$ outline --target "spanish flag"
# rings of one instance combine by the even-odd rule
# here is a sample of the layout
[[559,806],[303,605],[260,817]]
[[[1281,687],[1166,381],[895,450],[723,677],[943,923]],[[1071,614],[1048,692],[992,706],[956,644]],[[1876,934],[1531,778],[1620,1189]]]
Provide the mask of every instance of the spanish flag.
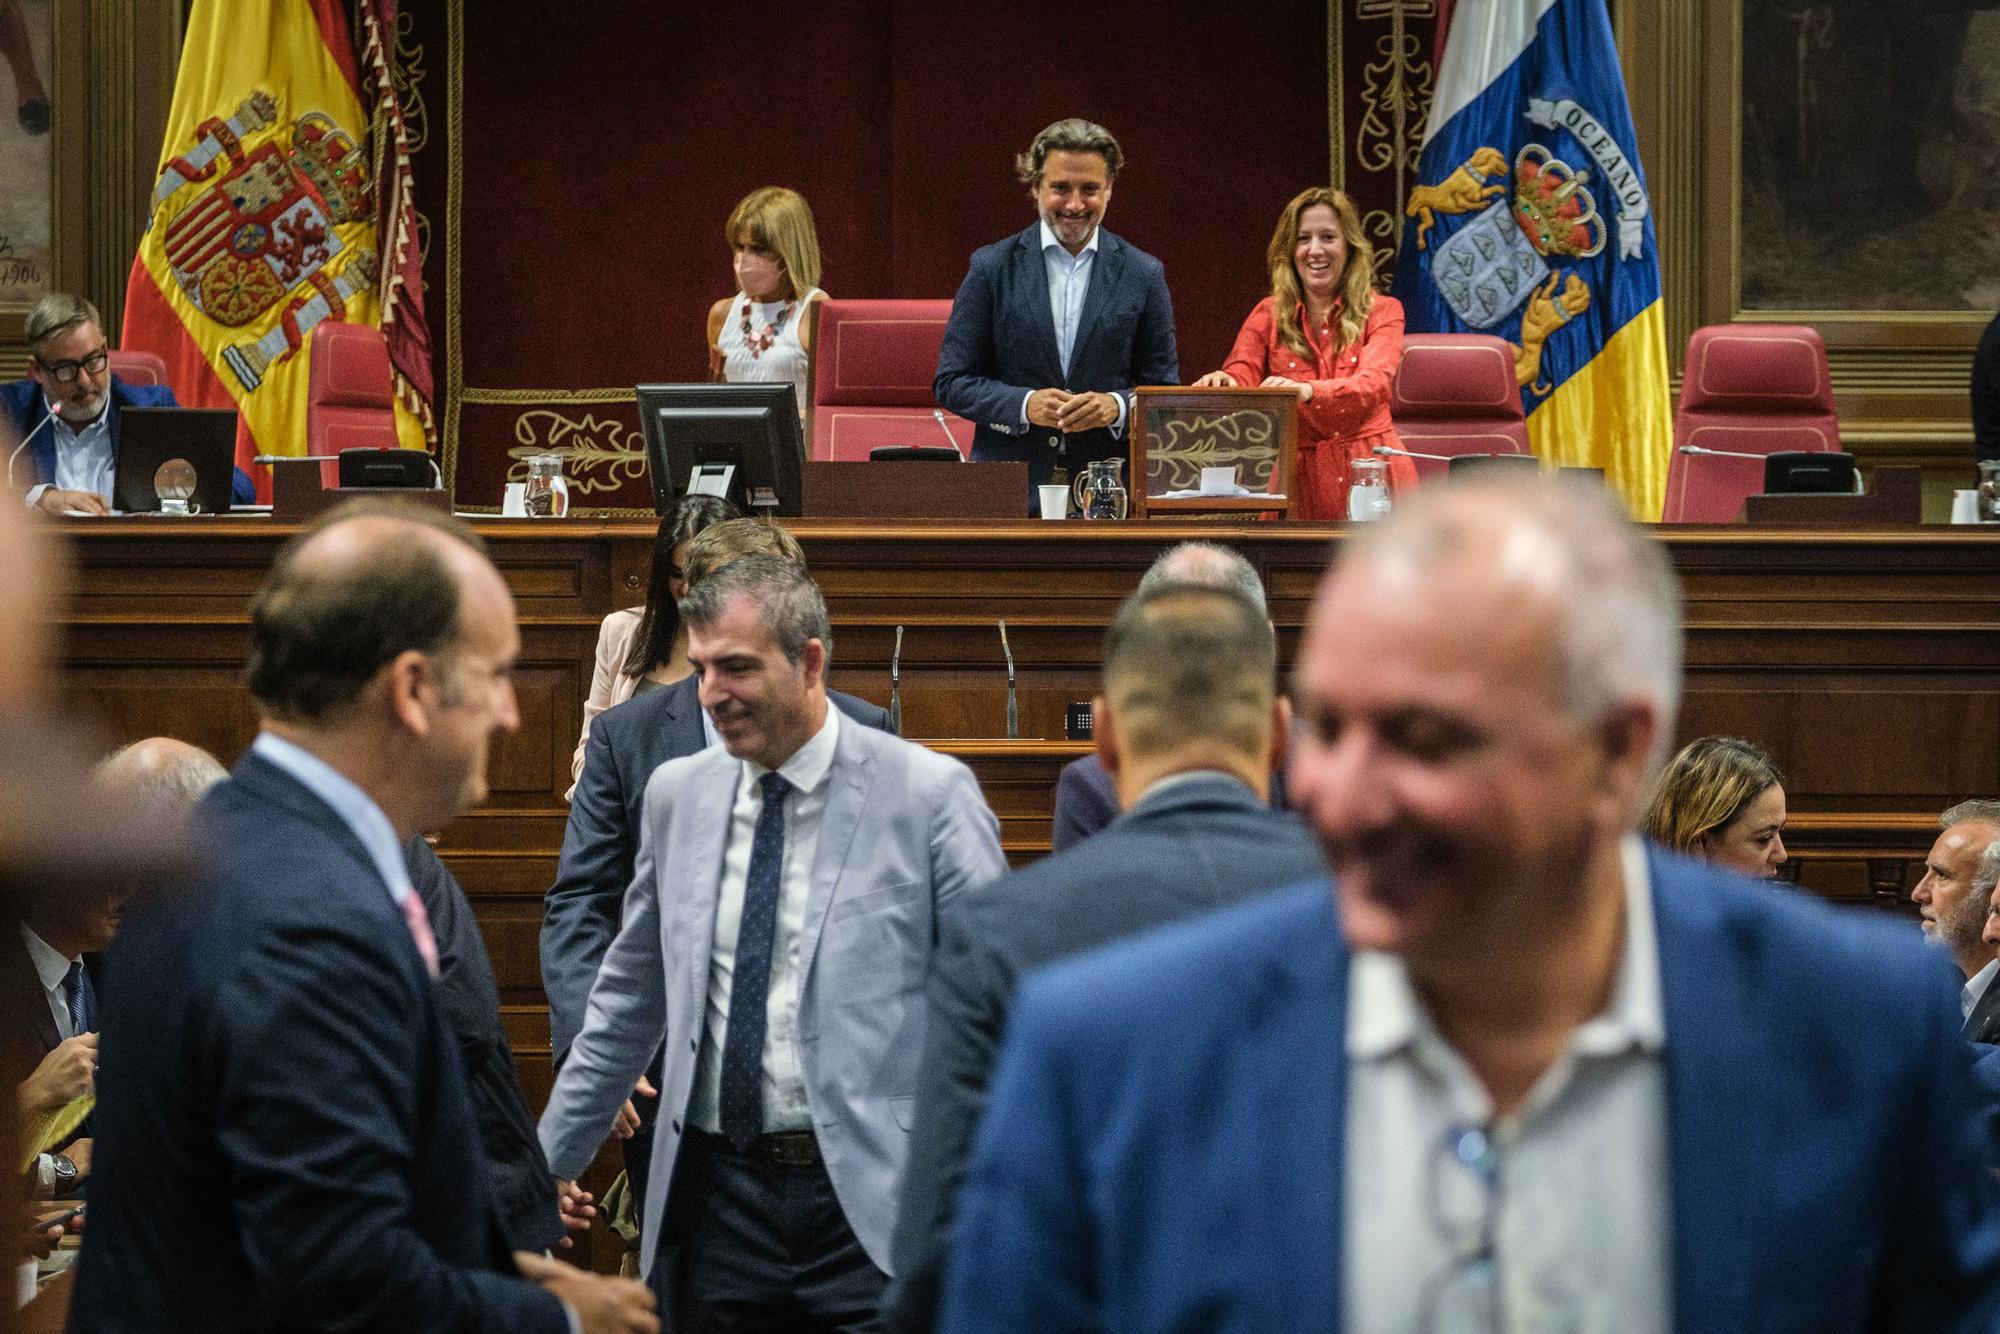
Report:
[[[386,274],[402,273],[408,256],[400,243],[386,261],[378,235],[378,169],[370,160],[370,126],[342,0],[194,0],[149,215],[128,285],[121,345],[160,354],[182,402],[238,410],[237,460],[268,495],[268,476],[249,464],[254,454],[305,454],[310,330],[323,319],[379,325]],[[405,447],[424,448],[426,406],[398,374],[397,435]],[[406,157],[390,164],[407,172]]]
[[1449,9],[1441,63],[1398,261],[1395,287],[1411,331],[1494,334],[1512,343],[1528,433],[1535,455],[1551,465],[1600,468],[1636,518],[1653,522],[1660,517],[1672,444],[1672,419],[1657,244],[1651,207],[1605,0],[1457,0]]

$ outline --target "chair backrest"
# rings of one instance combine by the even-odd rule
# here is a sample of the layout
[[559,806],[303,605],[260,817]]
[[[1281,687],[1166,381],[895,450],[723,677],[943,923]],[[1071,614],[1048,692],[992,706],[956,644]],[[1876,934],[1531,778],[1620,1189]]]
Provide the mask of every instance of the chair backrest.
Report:
[[[872,448],[888,445],[944,446],[948,441],[931,414],[938,408],[931,389],[952,301],[939,299],[829,299],[818,304],[813,345],[812,459],[819,461],[866,461]],[[952,443],[964,454],[971,450],[972,424],[947,413]]]
[[[1677,523],[1728,523],[1738,516],[1747,497],[1763,491],[1763,456],[1779,451],[1835,451],[1841,447],[1824,343],[1817,331],[1807,326],[1738,324],[1698,328],[1690,338],[1674,429],[1675,451],[1670,462],[1662,521]],[[1682,446],[1760,455],[1758,460],[1683,454]]]
[[138,350],[117,349],[107,352],[108,369],[125,383],[152,386],[168,386],[166,366],[163,359],[154,353]]
[[[1530,452],[1511,345],[1491,335],[1413,334],[1405,337],[1403,358],[1391,388],[1391,418],[1403,446],[1411,451],[1453,457],[1470,454],[1526,454]],[[1444,476],[1449,462],[1419,459],[1414,464],[1425,481]]]
[[[311,334],[307,421],[308,453],[329,456],[349,448],[393,448],[398,444],[393,407],[393,382],[391,365],[382,333],[374,327],[329,321],[317,323]],[[329,464],[322,471],[332,478],[335,465]]]

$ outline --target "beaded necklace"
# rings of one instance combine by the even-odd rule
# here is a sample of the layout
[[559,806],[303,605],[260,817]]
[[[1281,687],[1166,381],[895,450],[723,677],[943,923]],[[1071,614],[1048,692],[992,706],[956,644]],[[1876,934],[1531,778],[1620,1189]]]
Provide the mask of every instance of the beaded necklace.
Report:
[[751,318],[752,302],[746,294],[740,324],[746,346],[753,359],[760,358],[762,351],[770,348],[793,314],[796,300],[787,301],[775,320],[766,322],[762,330],[753,332]]

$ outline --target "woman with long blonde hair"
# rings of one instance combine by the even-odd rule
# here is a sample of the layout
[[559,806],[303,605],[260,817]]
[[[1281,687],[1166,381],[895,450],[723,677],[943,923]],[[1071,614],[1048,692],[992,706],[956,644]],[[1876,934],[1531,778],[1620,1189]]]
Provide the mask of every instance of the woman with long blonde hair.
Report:
[[[1404,316],[1399,302],[1374,290],[1374,253],[1351,200],[1340,191],[1317,186],[1299,193],[1282,211],[1267,252],[1272,290],[1246,318],[1224,367],[1195,381],[1197,387],[1260,386],[1294,388],[1301,398],[1293,516],[1304,519],[1345,519],[1350,461],[1372,457],[1375,445],[1399,445],[1389,414],[1390,387],[1401,359]],[[1406,458],[1389,458],[1392,488],[1414,486],[1415,470]]]
[[738,292],[713,304],[707,322],[711,380],[733,382],[792,382],[803,418],[810,403],[810,387],[806,382],[811,332],[811,306],[827,295],[817,287],[821,274],[821,257],[811,210],[802,195],[786,187],[767,186],[752,192],[737,204],[725,226]]

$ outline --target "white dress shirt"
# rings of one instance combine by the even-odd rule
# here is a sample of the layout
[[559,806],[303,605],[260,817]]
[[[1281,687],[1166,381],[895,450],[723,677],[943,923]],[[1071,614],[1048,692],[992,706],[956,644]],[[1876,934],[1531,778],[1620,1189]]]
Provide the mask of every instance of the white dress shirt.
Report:
[[2000,973],[2000,957],[1990,961],[1963,985],[1961,993],[1961,1009],[1962,1019],[1969,1019],[1972,1011],[1983,997],[1997,973]]
[[[839,710],[830,704],[820,729],[776,771],[795,789],[786,799],[783,861],[768,984],[763,1072],[764,1129],[767,1133],[811,1129],[812,1121],[798,1045],[798,1017],[802,984],[801,951],[812,865],[824,819],[840,720]],[[722,1058],[729,1017],[734,968],[754,833],[764,805],[760,780],[769,770],[742,760],[720,875],[708,979],[706,1015],[690,1105],[690,1123],[710,1133],[720,1133],[719,1105]]]
[[293,777],[333,810],[361,843],[397,907],[414,891],[401,845],[387,816],[367,793],[314,754],[272,733],[262,731],[253,743],[252,751]]
[[[103,409],[94,420],[81,428],[74,427],[57,412],[54,403],[45,403],[52,419],[43,429],[49,432],[55,445],[56,465],[53,486],[59,489],[96,492],[108,503],[112,503],[115,475],[115,453],[109,427],[113,407],[107,390]],[[28,488],[27,504],[33,505],[50,484],[39,484]]]
[[[1101,227],[1093,228],[1090,237],[1076,255],[1070,255],[1046,220],[1039,223],[1042,253],[1045,261],[1051,307],[1051,316],[1058,345],[1061,366],[1066,379],[1099,246]],[[1113,392],[1112,397],[1117,400],[1117,415],[1110,428],[1114,436],[1123,434],[1127,409],[1124,395]],[[1021,426],[1028,427],[1027,405],[1032,390],[1021,401]]]
[[64,983],[73,962],[44,941],[29,927],[22,925],[21,931],[38,979],[54,1019],[59,1038],[65,1040],[77,1036],[77,1030],[71,1015]]
[[[1605,1010],[1579,1027],[1517,1111],[1497,1119],[1489,1095],[1466,1061],[1439,1033],[1396,955],[1359,951],[1350,972],[1347,1046],[1350,1074],[1345,1152],[1344,1329],[1350,1334],[1385,1334],[1460,1326],[1439,1322],[1435,1306],[1476,1289],[1461,1258],[1490,1236],[1500,1329],[1516,1334],[1563,1330],[1663,1334],[1671,1329],[1671,1234],[1663,1016],[1657,945],[1643,845],[1630,836],[1623,847],[1626,919],[1623,953]],[[1491,1188],[1450,1154],[1457,1133],[1483,1127],[1497,1151],[1497,1184]]]

